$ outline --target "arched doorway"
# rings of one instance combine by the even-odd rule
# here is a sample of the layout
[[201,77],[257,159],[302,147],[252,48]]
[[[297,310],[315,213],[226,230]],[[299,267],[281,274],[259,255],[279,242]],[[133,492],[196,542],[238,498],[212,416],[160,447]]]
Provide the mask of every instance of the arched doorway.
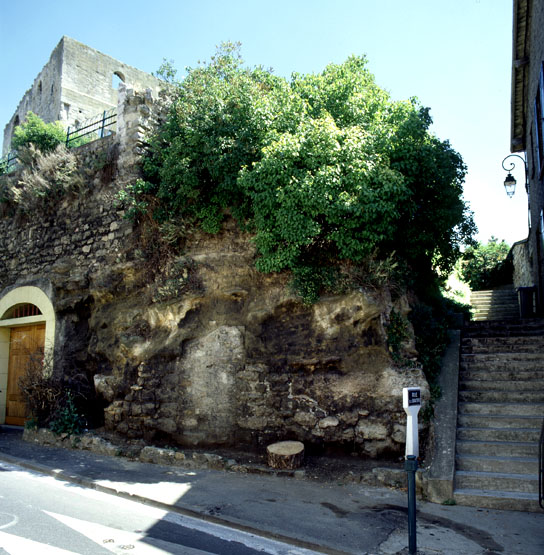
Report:
[[26,370],[29,364],[39,365],[45,357],[52,361],[55,331],[55,316],[52,304],[46,294],[39,287],[25,286],[11,290],[0,299],[0,423],[22,425],[27,417],[25,405],[20,393],[18,383],[19,378]]

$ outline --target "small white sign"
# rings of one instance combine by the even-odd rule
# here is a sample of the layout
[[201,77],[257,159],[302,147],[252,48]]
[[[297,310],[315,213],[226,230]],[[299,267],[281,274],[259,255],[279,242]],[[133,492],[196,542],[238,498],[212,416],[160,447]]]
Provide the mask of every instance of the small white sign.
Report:
[[405,456],[414,455],[416,458],[419,457],[418,424],[417,416],[421,406],[421,391],[419,387],[409,387],[407,388],[403,388],[403,407],[407,415],[406,438],[406,447]]

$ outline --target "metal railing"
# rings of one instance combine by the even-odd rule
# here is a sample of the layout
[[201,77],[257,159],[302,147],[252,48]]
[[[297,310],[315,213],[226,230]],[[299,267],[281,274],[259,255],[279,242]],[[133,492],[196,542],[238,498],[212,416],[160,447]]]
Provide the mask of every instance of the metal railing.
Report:
[[113,131],[111,128],[116,125],[117,119],[116,107],[111,109],[101,114],[85,121],[74,128],[68,126],[65,145],[69,148],[77,146],[96,139],[102,138]]
[[538,446],[538,503],[541,509],[544,509],[544,419],[542,422],[542,429],[540,432],[540,440]]
[[8,173],[16,168],[17,162],[17,153],[11,150],[8,154],[1,158],[0,159],[0,174],[4,173]]
[[[68,127],[66,135],[65,144],[67,148],[73,148],[100,138],[102,138],[112,133],[117,122],[117,112],[115,107],[106,111],[101,114],[89,119],[74,127]],[[5,156],[0,159],[0,175],[8,173],[16,168],[17,164],[17,151],[11,151]]]

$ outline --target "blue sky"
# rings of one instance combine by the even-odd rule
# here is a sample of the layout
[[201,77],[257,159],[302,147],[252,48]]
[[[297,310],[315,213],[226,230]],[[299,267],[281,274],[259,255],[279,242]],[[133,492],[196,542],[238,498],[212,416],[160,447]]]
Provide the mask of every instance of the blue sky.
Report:
[[163,59],[172,59],[180,71],[210,57],[219,43],[228,40],[241,41],[243,56],[248,65],[260,65],[273,68],[276,74],[288,77],[293,73],[320,72],[330,62],[342,62],[351,54],[366,55],[377,82],[397,100],[414,96],[431,109],[436,136],[449,141],[462,155],[469,169],[465,186],[465,199],[469,201],[480,231],[478,239],[486,241],[492,234],[511,243],[527,237],[527,198],[522,186],[523,172],[518,163],[514,173],[520,184],[513,199],[508,199],[502,185],[505,175],[500,163],[509,153],[512,32],[512,0],[504,0],[116,0],[0,0],[0,125],[2,129],[62,36],[67,35],[126,63],[148,72],[156,71]]

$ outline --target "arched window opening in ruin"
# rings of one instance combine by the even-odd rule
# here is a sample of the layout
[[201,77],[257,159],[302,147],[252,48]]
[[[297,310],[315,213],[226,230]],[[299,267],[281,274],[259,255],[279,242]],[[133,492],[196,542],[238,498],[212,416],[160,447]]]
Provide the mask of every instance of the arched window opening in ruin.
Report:
[[9,309],[2,315],[1,320],[4,320],[16,318],[23,318],[25,317],[42,315],[41,310],[36,305],[29,303],[20,303],[13,306]]
[[119,84],[119,83],[123,82],[124,83],[125,82],[125,78],[123,74],[121,72],[117,71],[113,73],[112,78],[112,88],[116,89],[117,91]]
[[42,82],[40,81],[38,85],[38,93],[41,97],[42,91]]

